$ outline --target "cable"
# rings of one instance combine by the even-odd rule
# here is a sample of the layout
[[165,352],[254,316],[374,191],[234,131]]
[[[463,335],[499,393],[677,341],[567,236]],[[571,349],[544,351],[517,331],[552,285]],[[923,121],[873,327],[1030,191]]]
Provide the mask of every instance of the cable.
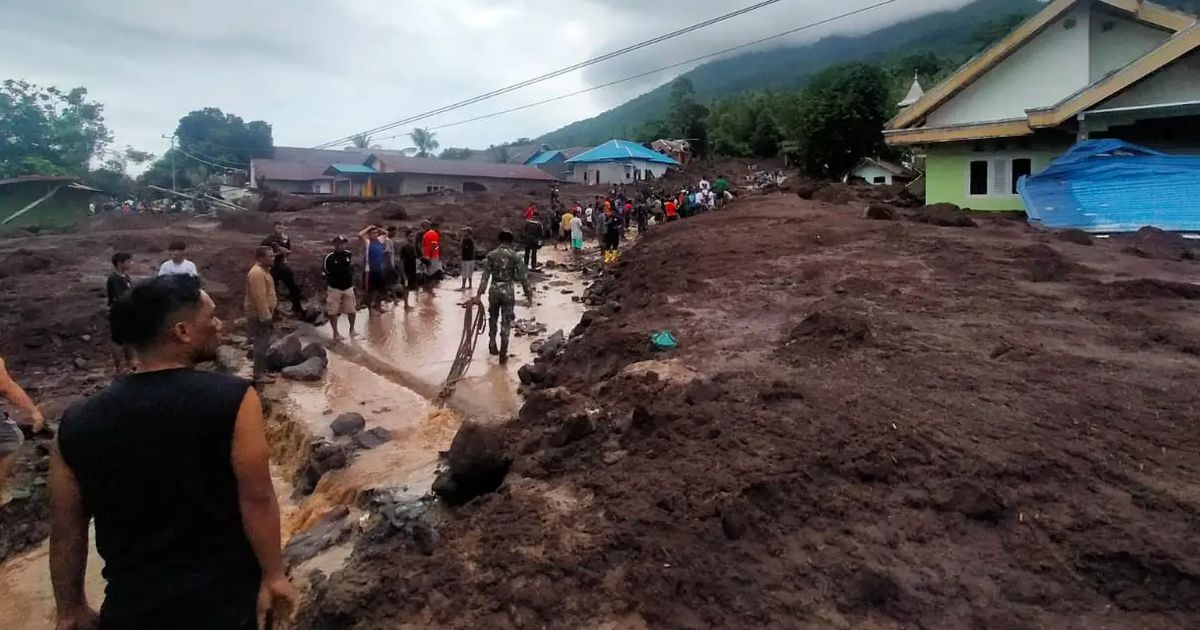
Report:
[[[875,4],[853,11],[795,28],[773,35],[659,68],[574,92],[504,110],[483,115],[451,123],[429,127],[431,131],[438,130],[479,121],[551,103],[641,78],[756,45],[769,41],[821,26],[894,3],[901,0],[884,0]],[[399,135],[373,138],[371,140],[387,140],[402,137],[408,134],[397,134]]]
[[323,149],[346,142],[357,135],[371,135],[480,102],[596,64],[667,40],[672,39],[780,2],[782,0],[764,0],[755,4],[718,17],[709,19],[633,45],[505,87],[456,103],[421,114],[315,146],[314,149]]
[[199,162],[212,166],[230,171],[243,171],[247,169],[243,168],[237,168],[211,162],[195,156],[183,150],[182,148],[176,147],[176,150],[180,152],[183,155]]

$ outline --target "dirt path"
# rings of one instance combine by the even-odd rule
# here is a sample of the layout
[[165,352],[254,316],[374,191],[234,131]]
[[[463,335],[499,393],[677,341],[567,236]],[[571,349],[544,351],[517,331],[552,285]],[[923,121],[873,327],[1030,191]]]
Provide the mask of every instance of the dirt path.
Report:
[[[501,490],[455,511],[439,529],[441,544],[427,556],[399,536],[359,547],[346,570],[335,575],[309,627],[670,628],[1190,628],[1200,626],[1200,441],[1194,431],[1199,329],[1195,263],[1151,260],[1127,254],[1125,240],[1071,245],[1012,220],[982,220],[978,229],[859,219],[860,210],[778,195],[743,202],[734,210],[665,226],[629,252],[599,294],[607,304],[589,313],[565,353],[547,367],[548,380],[505,431],[514,466]],[[674,331],[681,349],[658,354],[648,344],[651,331]]]

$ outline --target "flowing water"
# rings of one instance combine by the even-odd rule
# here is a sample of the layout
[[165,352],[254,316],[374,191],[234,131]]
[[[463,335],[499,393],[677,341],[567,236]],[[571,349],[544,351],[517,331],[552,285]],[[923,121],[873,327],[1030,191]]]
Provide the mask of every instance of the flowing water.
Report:
[[[520,409],[517,369],[532,359],[529,344],[561,328],[568,336],[585,308],[571,298],[584,295],[579,275],[557,268],[537,277],[535,305],[524,307],[518,290],[517,320],[533,320],[546,325],[546,332],[530,337],[514,337],[510,350],[513,355],[504,367],[487,354],[486,332],[467,373],[444,408],[434,402],[456,354],[464,325],[463,301],[475,293],[459,291],[459,280],[447,280],[435,289],[410,295],[411,310],[399,308],[378,315],[360,312],[357,338],[335,345],[328,325],[306,333],[322,340],[330,350],[330,364],[324,381],[316,384],[279,384],[268,394],[274,401],[268,422],[277,491],[281,501],[284,539],[306,530],[337,505],[353,506],[361,492],[374,488],[400,488],[415,498],[427,493],[436,471],[439,453],[446,449],[464,418],[502,418]],[[359,452],[348,468],[325,475],[311,495],[293,502],[292,480],[312,439],[332,437],[328,426],[338,414],[357,411],[367,419],[367,428],[382,427],[392,432],[392,441],[374,449]],[[35,630],[53,627],[54,609],[48,566],[48,543],[0,566],[0,627]],[[318,567],[328,574],[341,566],[350,551],[344,546],[330,550],[304,565],[303,573]],[[91,548],[87,584],[92,604],[99,606],[103,591],[99,556]],[[563,261],[560,253],[543,250],[545,260]],[[340,332],[349,333],[343,317]]]

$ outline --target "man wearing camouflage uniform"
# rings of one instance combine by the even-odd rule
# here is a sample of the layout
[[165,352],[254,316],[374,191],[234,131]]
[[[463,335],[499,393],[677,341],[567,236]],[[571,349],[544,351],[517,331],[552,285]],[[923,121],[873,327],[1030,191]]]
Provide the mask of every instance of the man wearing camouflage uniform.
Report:
[[[492,355],[499,355],[501,363],[506,363],[508,356],[508,347],[511,330],[515,317],[515,282],[521,282],[527,301],[532,305],[532,290],[527,275],[527,270],[521,253],[517,252],[514,247],[515,238],[512,232],[506,229],[499,234],[499,246],[490,252],[485,259],[481,281],[477,295],[474,299],[475,304],[482,306],[482,297],[489,287],[489,279],[493,283],[489,298],[489,350]],[[501,316],[500,345],[497,347],[497,323]]]

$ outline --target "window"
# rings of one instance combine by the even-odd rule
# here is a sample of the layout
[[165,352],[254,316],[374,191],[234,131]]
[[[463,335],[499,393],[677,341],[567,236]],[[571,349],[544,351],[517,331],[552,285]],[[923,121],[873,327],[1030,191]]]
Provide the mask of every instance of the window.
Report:
[[1012,160],[1011,169],[1012,176],[1011,189],[1011,194],[1015,195],[1018,194],[1017,186],[1021,177],[1032,175],[1032,161],[1028,158],[1018,158]]
[[437,192],[446,189],[446,187],[441,185],[427,185],[426,188],[426,192],[429,193]]
[[873,178],[872,182],[874,183],[872,184],[885,184],[887,183],[886,178],[885,176],[878,176]]
[[980,196],[987,195],[989,190],[988,184],[989,166],[988,161],[970,161],[969,172],[969,194],[973,196]]

